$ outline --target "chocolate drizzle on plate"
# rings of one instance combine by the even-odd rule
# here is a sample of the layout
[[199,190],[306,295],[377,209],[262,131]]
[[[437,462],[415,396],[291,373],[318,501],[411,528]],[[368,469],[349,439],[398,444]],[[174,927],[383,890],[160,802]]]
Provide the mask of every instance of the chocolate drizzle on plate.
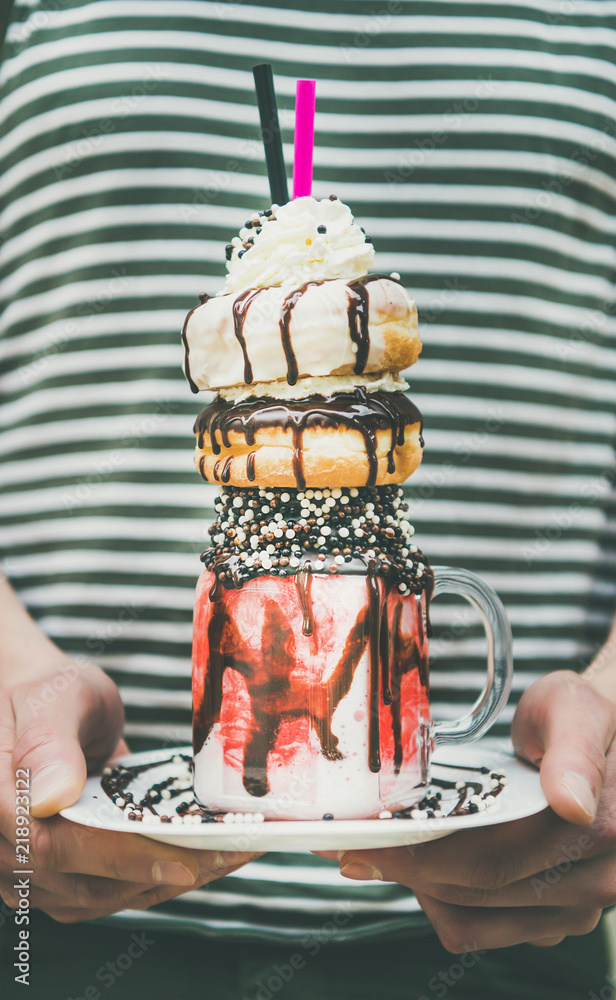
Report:
[[[187,754],[175,753],[169,758],[144,764],[118,765],[106,767],[101,778],[101,788],[127,821],[138,822],[148,821],[164,824],[184,825],[241,822],[243,826],[251,819],[254,824],[264,821],[263,813],[257,812],[250,814],[211,810],[199,803],[195,798],[192,783],[193,761]],[[485,777],[484,781],[453,781],[432,777],[423,797],[418,803],[392,812],[384,811],[379,816],[379,820],[436,820],[473,815],[496,805],[498,797],[505,791],[507,778],[504,771],[455,765],[451,765],[458,773],[480,770]],[[172,773],[148,786],[142,796],[137,795],[134,786],[135,781],[149,772],[161,768],[169,769],[172,764]],[[329,813],[322,818],[332,820],[335,814]],[[450,765],[434,764],[435,769]],[[179,797],[180,803],[173,804]]]
[[194,425],[198,448],[203,450],[206,434],[209,438],[213,455],[221,455],[222,448],[231,449],[230,433],[241,434],[249,447],[254,447],[257,432],[265,428],[276,427],[292,431],[293,449],[293,471],[297,488],[303,491],[306,487],[303,462],[303,438],[305,430],[314,428],[335,429],[343,426],[358,432],[363,437],[368,463],[368,477],[366,486],[375,486],[378,472],[377,443],[377,431],[384,430],[390,434],[390,445],[387,455],[387,469],[390,475],[395,471],[395,450],[404,445],[406,429],[418,423],[423,431],[423,419],[420,411],[404,393],[369,392],[362,386],[352,391],[336,393],[328,397],[317,395],[297,400],[282,400],[266,397],[251,398],[237,403],[229,403],[219,398],[201,411]]

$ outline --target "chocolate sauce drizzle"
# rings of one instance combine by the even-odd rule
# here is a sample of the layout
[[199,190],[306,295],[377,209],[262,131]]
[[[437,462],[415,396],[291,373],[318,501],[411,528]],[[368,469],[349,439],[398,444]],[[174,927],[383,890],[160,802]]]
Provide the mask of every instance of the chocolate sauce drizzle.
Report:
[[251,385],[253,381],[253,375],[252,366],[248,355],[244,331],[244,326],[247,312],[251,303],[262,289],[250,289],[237,297],[233,304],[233,310],[234,332],[242,350],[244,361],[244,382]]
[[[418,423],[423,431],[423,419],[419,410],[404,393],[369,392],[363,387],[358,387],[354,391],[338,393],[328,397],[315,395],[304,399],[284,401],[265,397],[253,398],[233,404],[217,399],[202,411],[197,418],[194,429],[198,437],[198,448],[203,449],[206,434],[210,437],[212,452],[216,455],[221,454],[221,445],[228,450],[231,446],[229,432],[241,433],[249,447],[255,446],[255,432],[267,427],[279,427],[293,430],[293,472],[298,490],[304,490],[306,485],[303,463],[303,435],[307,428],[336,428],[344,426],[356,431],[363,436],[369,468],[367,486],[374,486],[378,475],[377,430],[387,430],[390,434],[390,446],[387,456],[387,467],[390,474],[395,471],[395,449],[405,444],[405,427]],[[215,465],[214,478],[219,481]]]
[[[364,275],[347,283],[347,310],[349,335],[357,350],[353,373],[358,374],[365,372],[370,350],[369,317],[369,298],[367,287],[371,282],[385,279],[401,285],[401,282],[387,274],[376,273]],[[293,309],[308,289],[326,283],[324,279],[307,281],[284,298],[281,307],[279,323],[281,342],[285,357],[287,369],[286,379],[289,385],[296,385],[300,373],[291,338],[290,323]],[[232,307],[235,336],[241,348],[244,361],[244,382],[251,385],[253,381],[253,370],[247,349],[244,328],[249,307],[259,293],[274,286],[265,286],[255,289],[248,289],[235,299]],[[185,351],[185,373],[192,391],[197,392],[198,388],[190,376],[189,349],[186,336],[187,324],[195,309],[191,309],[186,318],[182,334]],[[201,305],[209,299],[208,295],[201,295]]]
[[[190,310],[186,317],[182,331],[181,337],[184,348],[184,369],[186,378],[193,393],[197,393],[199,388],[191,377],[189,356],[190,352],[187,337],[187,328],[190,318],[199,306],[197,306]],[[207,301],[207,297],[202,299],[201,304]]]
[[285,298],[282,304],[279,324],[280,328],[282,346],[284,351],[287,367],[287,381],[289,385],[295,385],[298,378],[298,369],[297,360],[293,349],[290,331],[290,322],[292,310],[308,288],[322,284],[322,281],[309,281],[302,285]]
[[322,696],[307,708],[303,690],[296,690],[291,682],[291,674],[296,662],[294,634],[277,601],[269,600],[266,604],[259,654],[255,654],[248,648],[222,601],[215,604],[208,629],[209,660],[203,702],[196,707],[193,722],[195,755],[201,750],[215,723],[219,721],[222,703],[224,670],[229,667],[241,673],[246,682],[251,704],[252,722],[244,750],[243,784],[248,793],[257,797],[265,796],[269,790],[267,775],[267,757],[274,748],[280,727],[286,719],[309,718],[319,739],[323,755],[330,761],[342,759],[337,740],[331,729],[331,720],[336,707],[349,691],[356,666],[363,654],[368,638],[368,609],[361,610],[346,642],[341,659],[322,689]]

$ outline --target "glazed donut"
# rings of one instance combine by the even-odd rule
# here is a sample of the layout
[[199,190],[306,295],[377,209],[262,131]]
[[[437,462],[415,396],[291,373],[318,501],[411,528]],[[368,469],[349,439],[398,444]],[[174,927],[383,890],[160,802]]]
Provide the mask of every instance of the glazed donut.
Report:
[[197,439],[195,458],[197,468],[206,481],[240,487],[259,486],[304,488],[317,486],[338,487],[374,486],[402,482],[420,465],[423,445],[421,412],[403,393],[368,392],[362,387],[351,392],[296,400],[279,400],[271,398],[253,398],[232,405],[218,398],[200,413],[195,424]]
[[291,386],[301,377],[401,371],[417,361],[421,348],[415,304],[401,283],[387,275],[370,274],[347,282],[341,279],[308,282],[290,293],[278,286],[249,289],[239,295],[202,296],[204,301],[187,315],[182,334],[185,354],[184,371],[193,391],[286,379]]

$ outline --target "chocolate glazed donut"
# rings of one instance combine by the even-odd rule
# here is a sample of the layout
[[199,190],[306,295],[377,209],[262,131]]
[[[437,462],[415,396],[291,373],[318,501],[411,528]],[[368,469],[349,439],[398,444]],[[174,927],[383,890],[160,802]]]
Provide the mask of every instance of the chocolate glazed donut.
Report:
[[[405,444],[411,445],[411,429],[418,437],[418,449],[423,447],[422,429],[423,421],[419,410],[404,393],[367,392],[363,386],[351,392],[337,393],[329,397],[315,396],[297,400],[281,400],[270,398],[252,398],[233,405],[218,398],[200,413],[194,427],[197,438],[197,456],[199,470],[204,478],[224,483],[233,482],[233,460],[242,465],[242,481],[255,482],[259,451],[267,442],[263,431],[292,432],[292,476],[297,489],[306,489],[305,466],[310,444],[305,437],[331,431],[350,432],[361,435],[368,472],[366,481],[356,485],[375,486],[378,480],[379,460],[377,453],[379,432],[387,434],[386,464],[382,467],[381,478],[396,475],[396,455]],[[351,452],[349,462],[352,473],[356,474],[356,453]],[[204,464],[213,456],[217,458],[207,476]],[[412,468],[417,466],[421,458],[420,453]],[[276,447],[283,448],[283,442],[277,441]]]

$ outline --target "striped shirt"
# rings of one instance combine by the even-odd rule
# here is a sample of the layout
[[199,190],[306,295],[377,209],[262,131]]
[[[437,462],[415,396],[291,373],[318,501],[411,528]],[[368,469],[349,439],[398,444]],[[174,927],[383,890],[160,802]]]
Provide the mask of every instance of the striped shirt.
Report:
[[[513,696],[496,732],[504,735],[521,692],[545,670],[585,666],[605,637],[615,604],[614,498],[616,423],[616,2],[544,0],[404,2],[276,0],[248,4],[177,0],[15,0],[3,52],[0,80],[0,304],[0,544],[3,568],[40,626],[66,651],[90,656],[117,681],[127,708],[127,740],[135,750],[190,742],[190,652],[193,591],[215,494],[193,471],[191,424],[208,397],[193,398],[181,374],[179,329],[198,292],[217,292],[224,276],[224,244],[269,197],[250,67],[266,58],[274,64],[287,162],[291,163],[293,88],[297,76],[318,78],[314,195],[340,195],[375,242],[377,271],[398,271],[418,303],[425,347],[409,378],[411,396],[425,415],[425,461],[406,488],[419,543],[434,563],[460,564],[479,573],[500,592],[512,620],[516,666]],[[149,921],[173,920],[203,933],[300,937],[337,927],[336,940],[403,932],[421,923],[415,899],[399,886],[349,884],[330,863],[305,855],[270,855],[219,882],[148,912]],[[432,685],[436,718],[461,715],[483,684],[485,642],[473,611],[441,597],[435,604]]]

